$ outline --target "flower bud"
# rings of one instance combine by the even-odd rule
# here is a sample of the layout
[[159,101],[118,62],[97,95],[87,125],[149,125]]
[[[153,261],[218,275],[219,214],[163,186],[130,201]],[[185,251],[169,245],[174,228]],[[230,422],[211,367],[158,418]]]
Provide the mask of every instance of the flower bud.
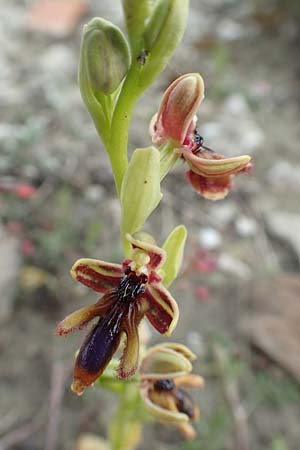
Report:
[[161,199],[162,195],[160,191],[160,154],[158,150],[153,147],[136,149],[133,154],[122,184],[121,195],[122,221],[122,232],[124,236],[127,233],[133,234],[141,229],[146,220],[158,204]]
[[167,259],[162,269],[163,273],[163,284],[168,287],[176,278],[180,269],[182,262],[185,243],[187,235],[187,232],[185,227],[182,225],[175,228],[170,234],[164,244],[162,248],[166,251]]
[[84,67],[85,65],[88,80],[94,92],[108,95],[116,90],[127,73],[130,63],[130,56],[128,44],[123,34],[120,29],[108,21],[101,18],[94,18],[84,27],[83,34],[81,52],[81,56]]
[[122,3],[125,19],[127,31],[131,45],[131,47],[134,47],[136,42],[140,37],[144,30],[146,18],[150,18],[154,3],[154,0],[122,0]]
[[186,25],[188,14],[188,8],[189,4],[188,0],[158,0],[156,4],[152,15],[146,26],[143,36],[145,45],[145,51],[147,51],[147,58],[146,63],[140,77],[139,85],[144,91],[148,86],[152,84],[155,79],[166,66],[173,53],[181,41]]
[[169,140],[175,141],[179,146],[187,143],[190,134],[192,135],[196,125],[195,114],[200,104],[204,97],[204,84],[201,76],[197,73],[190,73],[182,76],[176,79],[169,87],[164,94],[157,117],[153,119],[150,125],[150,132],[153,142],[160,145]]

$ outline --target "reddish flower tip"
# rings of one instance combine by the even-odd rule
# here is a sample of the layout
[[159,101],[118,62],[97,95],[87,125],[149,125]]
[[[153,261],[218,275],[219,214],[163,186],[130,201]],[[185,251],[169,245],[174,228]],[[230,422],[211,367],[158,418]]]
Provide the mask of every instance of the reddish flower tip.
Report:
[[197,73],[190,73],[177,78],[169,87],[165,92],[157,116],[151,121],[150,128],[150,133],[154,143],[160,145],[169,140],[177,142],[179,146],[187,141],[187,134],[192,132],[191,127],[195,128],[194,116],[200,104],[204,97],[204,85],[202,77]]
[[220,200],[226,197],[230,189],[232,184],[229,176],[224,177],[220,178],[210,178],[199,175],[190,170],[190,171],[186,172],[186,176],[188,180],[196,192],[200,194],[205,198],[213,201]]

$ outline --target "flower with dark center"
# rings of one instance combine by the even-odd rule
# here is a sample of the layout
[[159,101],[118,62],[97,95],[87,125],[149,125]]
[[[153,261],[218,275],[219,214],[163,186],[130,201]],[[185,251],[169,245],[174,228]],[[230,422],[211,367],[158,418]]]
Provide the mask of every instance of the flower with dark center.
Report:
[[171,334],[178,321],[178,305],[167,289],[163,286],[161,278],[157,272],[164,263],[166,258],[165,250],[158,248],[150,237],[143,234],[142,239],[136,238],[130,235],[126,236],[132,247],[131,259],[123,261],[122,265],[90,259],[80,259],[74,265],[71,272],[73,278],[96,292],[104,294],[96,304],[81,309],[66,317],[57,327],[56,334],[60,336],[65,336],[78,329],[85,327],[91,320],[96,318],[97,322],[87,336],[78,353],[75,364],[72,390],[79,395],[101,375],[117,350],[124,334],[126,338],[126,342],[120,362],[118,373],[119,378],[126,379],[135,373],[138,364],[139,346],[138,326],[144,315],[158,332],[167,336]]
[[190,361],[196,357],[190,352],[188,348],[182,345],[173,343],[168,343],[164,344],[160,344],[148,350],[142,361],[140,370],[141,386],[141,395],[147,409],[153,416],[159,422],[177,427],[187,440],[191,440],[195,438],[196,434],[194,429],[190,422],[198,420],[200,416],[199,408],[195,404],[193,400],[186,391],[186,389],[195,389],[203,387],[204,382],[201,376],[190,374],[192,367]]

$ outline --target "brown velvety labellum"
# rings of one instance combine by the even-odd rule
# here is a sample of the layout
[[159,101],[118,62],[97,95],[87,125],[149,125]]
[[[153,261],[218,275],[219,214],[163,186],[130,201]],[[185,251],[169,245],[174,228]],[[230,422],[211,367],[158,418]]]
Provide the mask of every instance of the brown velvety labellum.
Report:
[[87,386],[93,382],[102,374],[117,348],[120,342],[121,330],[121,324],[124,314],[124,308],[113,308],[107,316],[99,320],[99,321],[89,334],[81,348],[76,360],[74,372],[74,379],[79,379]]

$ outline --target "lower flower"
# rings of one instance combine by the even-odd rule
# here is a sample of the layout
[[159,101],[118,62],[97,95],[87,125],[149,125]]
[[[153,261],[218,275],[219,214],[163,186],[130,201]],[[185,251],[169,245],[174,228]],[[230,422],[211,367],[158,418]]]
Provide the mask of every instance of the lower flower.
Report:
[[153,327],[162,334],[170,335],[177,323],[179,313],[176,301],[162,284],[161,279],[157,272],[166,259],[165,251],[152,242],[126,235],[132,247],[132,254],[131,259],[123,261],[122,265],[114,264],[92,259],[80,259],[74,265],[71,271],[73,278],[97,292],[104,294],[97,303],[74,312],[57,325],[56,334],[60,336],[66,336],[75,330],[83,328],[94,319],[98,319],[96,323],[88,334],[80,349],[75,362],[72,390],[79,395],[101,375],[107,366],[120,344],[123,335],[127,339],[118,370],[118,377],[125,380],[135,373],[138,364],[139,350],[139,343],[138,326],[145,315]]
[[190,360],[195,357],[185,346],[177,344],[168,343],[158,345],[147,352],[142,362],[140,372],[140,376],[142,380],[140,389],[142,398],[147,409],[156,420],[164,424],[175,426],[183,435],[188,440],[192,440],[197,436],[191,422],[199,420],[200,416],[199,408],[195,404],[193,400],[186,391],[186,389],[195,389],[203,387],[204,381],[202,377],[188,373],[192,370]]

